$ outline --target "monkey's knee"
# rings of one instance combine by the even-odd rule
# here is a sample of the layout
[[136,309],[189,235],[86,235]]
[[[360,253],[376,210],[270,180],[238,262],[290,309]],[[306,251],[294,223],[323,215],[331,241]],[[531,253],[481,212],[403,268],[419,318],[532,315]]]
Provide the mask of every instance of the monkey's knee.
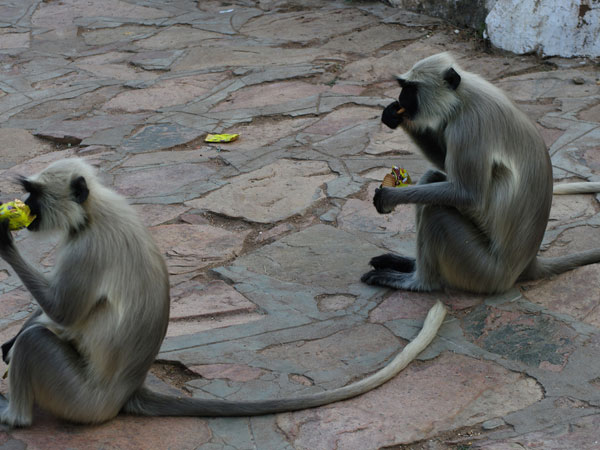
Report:
[[428,184],[438,182],[442,182],[447,180],[446,174],[438,170],[434,169],[430,169],[422,175],[419,180],[417,184],[421,185],[424,184]]
[[20,330],[19,330],[15,336],[0,346],[2,353],[2,358],[4,362],[8,364],[10,362],[11,352],[18,337],[27,329],[37,324],[36,322],[42,314],[43,312],[39,307],[27,320]]
[[491,244],[486,234],[456,209],[447,207],[427,207],[422,210],[422,219],[418,229],[417,244],[419,251],[418,263],[420,269],[436,272],[445,286],[477,293],[494,293],[504,291],[514,284],[516,278],[511,275],[512,267],[498,255],[493,253]]
[[11,351],[17,338],[17,336],[16,336],[11,339],[7,341],[3,344],[1,345],[2,357],[3,361],[7,364],[11,363],[10,362]]

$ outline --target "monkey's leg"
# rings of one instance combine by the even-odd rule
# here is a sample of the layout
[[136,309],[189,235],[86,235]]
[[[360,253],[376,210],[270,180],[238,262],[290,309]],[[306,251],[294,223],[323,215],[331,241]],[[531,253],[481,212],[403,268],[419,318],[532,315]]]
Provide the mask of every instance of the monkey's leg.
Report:
[[498,254],[493,251],[494,246],[485,233],[480,229],[468,218],[452,207],[426,206],[422,211],[421,223],[418,230],[418,239],[417,276],[425,281],[435,276],[443,285],[477,293],[492,293],[505,291],[514,284],[516,277],[510,274],[510,265]]
[[417,259],[415,272],[411,274],[401,273],[388,270],[374,270],[364,275],[362,280],[370,284],[390,287],[398,289],[428,291],[447,286],[478,293],[492,293],[505,290],[514,284],[514,278],[507,275],[507,265],[491,251],[492,246],[483,232],[457,210],[451,207],[425,206],[420,211],[421,216],[417,236]]
[[415,259],[410,257],[406,257],[389,253],[372,258],[369,263],[375,270],[387,269],[399,272],[413,272],[415,269]]
[[27,320],[22,327],[15,336],[0,346],[2,353],[2,358],[4,362],[8,364],[10,361],[10,352],[13,347],[16,340],[21,333],[28,328],[35,324],[35,323],[42,313],[43,311],[38,307],[34,312]]
[[39,325],[33,325],[21,333],[16,340],[9,369],[9,383],[10,391],[8,407],[0,412],[0,421],[11,426],[25,426],[31,424],[34,401],[58,417],[75,422],[86,423],[102,422],[115,416],[129,393],[120,393],[108,388],[100,389],[88,379],[86,362],[72,345],[60,339],[48,329]]
[[417,238],[417,258],[414,266],[414,270],[410,272],[402,272],[388,268],[379,269],[379,268],[366,273],[361,277],[361,281],[371,285],[375,285],[404,290],[417,291],[430,291],[442,288],[441,281],[436,266],[436,261],[428,258],[421,258],[422,250],[425,246],[421,235],[418,231]]

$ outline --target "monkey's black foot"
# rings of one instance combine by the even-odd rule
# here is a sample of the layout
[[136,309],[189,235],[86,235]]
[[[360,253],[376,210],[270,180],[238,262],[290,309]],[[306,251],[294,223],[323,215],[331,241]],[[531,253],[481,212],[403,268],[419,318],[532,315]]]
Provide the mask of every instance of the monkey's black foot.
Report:
[[404,272],[406,273],[415,271],[415,258],[405,257],[388,253],[375,257],[371,259],[369,264],[376,270],[385,269],[391,269],[400,272]]
[[380,270],[372,270],[362,275],[361,280],[361,282],[371,285],[379,285],[377,282],[377,275],[379,271]]
[[404,273],[389,269],[376,269],[366,273],[361,277],[361,281],[367,284],[380,286],[391,287],[396,288],[397,282],[402,282],[412,278],[412,274],[408,273]]
[[423,285],[415,276],[415,272],[408,273],[404,273],[388,269],[381,269],[377,270],[373,270],[364,274],[361,278],[361,281],[367,284],[371,285],[387,287],[404,290],[417,291],[428,291],[432,288]]

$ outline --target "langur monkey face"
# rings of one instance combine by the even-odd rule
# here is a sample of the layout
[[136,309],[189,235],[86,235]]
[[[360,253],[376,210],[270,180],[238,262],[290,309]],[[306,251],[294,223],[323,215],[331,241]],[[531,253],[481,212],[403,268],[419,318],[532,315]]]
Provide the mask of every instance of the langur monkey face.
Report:
[[27,227],[31,231],[53,231],[64,230],[68,231],[81,226],[85,224],[87,216],[83,205],[89,194],[88,184],[85,176],[74,174],[74,167],[69,170],[69,165],[65,165],[64,170],[57,171],[51,164],[48,169],[33,177],[20,177],[19,182],[27,193],[24,203],[30,208],[31,214],[36,216],[35,220]]
[[429,109],[429,104],[441,104],[440,100],[446,98],[446,103],[453,104],[452,98],[448,95],[457,89],[461,81],[460,75],[451,67],[440,76],[444,83],[434,82],[429,77],[425,77],[416,65],[411,71],[401,76],[397,77],[397,81],[402,88],[398,100],[386,107],[382,115],[382,122],[390,128],[395,129],[402,124],[425,120],[430,116],[439,117],[442,111]]

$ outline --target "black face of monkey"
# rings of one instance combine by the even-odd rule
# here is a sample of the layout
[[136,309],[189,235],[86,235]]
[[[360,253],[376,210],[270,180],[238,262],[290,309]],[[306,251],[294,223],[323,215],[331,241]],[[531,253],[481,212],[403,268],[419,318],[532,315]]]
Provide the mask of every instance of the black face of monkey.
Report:
[[401,108],[404,108],[404,116],[409,119],[413,119],[417,113],[418,109],[418,83],[414,82],[408,82],[402,79],[397,79],[402,88],[399,98],[399,103]]
[[382,122],[389,127],[393,129],[397,128],[404,118],[411,120],[416,115],[418,108],[418,102],[417,93],[418,87],[417,83],[409,82],[399,78],[398,81],[402,88],[398,101],[395,102],[386,107],[382,115]]
[[[424,87],[420,85],[424,82],[408,80],[401,78],[396,78],[402,89],[398,100],[386,107],[382,115],[382,122],[389,127],[393,129],[397,128],[405,119],[414,120],[419,111],[419,90]],[[452,67],[443,72],[443,79],[446,87],[450,90],[456,90],[461,82],[461,77]]]
[[89,195],[89,190],[85,178],[81,176],[73,179],[70,183],[67,198],[58,198],[55,193],[45,192],[43,183],[30,180],[24,177],[19,180],[24,189],[28,192],[28,196],[24,202],[30,209],[31,214],[36,216],[35,220],[27,227],[31,231],[38,231],[42,222],[42,216],[46,216],[47,209],[52,207],[53,213],[58,203],[63,202],[73,201],[79,205],[86,201]]

